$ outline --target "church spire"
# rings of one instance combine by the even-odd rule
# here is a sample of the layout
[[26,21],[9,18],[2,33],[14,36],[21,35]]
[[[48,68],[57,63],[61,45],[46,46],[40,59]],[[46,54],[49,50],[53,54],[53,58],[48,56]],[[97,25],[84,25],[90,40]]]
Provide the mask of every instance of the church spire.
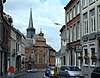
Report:
[[29,21],[29,25],[27,29],[27,38],[33,38],[33,37],[35,33],[35,27],[34,29],[33,25],[32,12],[32,7],[30,10],[30,16]]
[[30,8],[30,13],[29,24],[29,28],[33,28],[33,24],[32,13],[32,8]]

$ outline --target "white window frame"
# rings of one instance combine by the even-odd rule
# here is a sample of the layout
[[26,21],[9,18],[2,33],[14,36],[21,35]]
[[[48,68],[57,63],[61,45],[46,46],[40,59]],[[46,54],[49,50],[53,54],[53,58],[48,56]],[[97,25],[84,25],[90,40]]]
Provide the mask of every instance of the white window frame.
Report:
[[100,4],[98,7],[98,12],[97,10],[98,14],[98,27],[97,28],[100,32]]
[[[93,31],[94,33],[96,29],[95,24],[95,9],[93,9],[90,11],[90,27],[91,25],[90,29],[91,27],[90,32],[92,33]],[[91,14],[92,12],[93,11],[94,11],[94,15]]]
[[72,9],[70,9],[70,20],[72,20]]
[[75,42],[76,40],[76,24],[74,24],[73,29],[74,34],[73,32],[74,40]]
[[73,10],[73,17],[77,16],[76,15],[76,10],[75,12],[76,9],[74,5]]
[[80,12],[80,3],[78,1],[77,6],[77,14],[81,13]]
[[67,11],[67,22],[69,22],[69,13]]
[[[88,34],[88,16],[86,12],[83,16],[84,20],[83,18],[84,26],[84,34]],[[86,16],[85,17],[85,15],[86,15]]]
[[88,0],[82,0],[82,4],[84,8],[85,7],[88,5]]
[[81,34],[81,30],[80,21],[78,21],[77,26],[77,32],[78,30],[77,35],[77,39],[80,39]]

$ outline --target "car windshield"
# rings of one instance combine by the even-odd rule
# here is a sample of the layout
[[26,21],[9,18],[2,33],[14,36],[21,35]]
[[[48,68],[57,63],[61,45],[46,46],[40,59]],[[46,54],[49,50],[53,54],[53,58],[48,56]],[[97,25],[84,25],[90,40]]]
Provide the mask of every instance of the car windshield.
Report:
[[37,68],[32,68],[32,70],[35,70]]
[[79,71],[81,70],[77,67],[67,67],[66,69],[70,71]]
[[54,67],[53,66],[49,66],[48,69],[53,70],[54,70]]

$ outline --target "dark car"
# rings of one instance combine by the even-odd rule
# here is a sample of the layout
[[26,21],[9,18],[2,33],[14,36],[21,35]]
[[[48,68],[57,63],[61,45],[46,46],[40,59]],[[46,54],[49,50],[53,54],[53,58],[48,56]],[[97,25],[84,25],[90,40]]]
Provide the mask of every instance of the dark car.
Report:
[[45,76],[50,77],[54,77],[54,68],[56,67],[52,66],[48,66],[45,71]]
[[84,77],[80,68],[76,66],[62,66],[59,72],[59,76],[61,77],[74,78],[84,78]]
[[91,78],[100,78],[100,66],[97,67],[93,70],[91,74]]

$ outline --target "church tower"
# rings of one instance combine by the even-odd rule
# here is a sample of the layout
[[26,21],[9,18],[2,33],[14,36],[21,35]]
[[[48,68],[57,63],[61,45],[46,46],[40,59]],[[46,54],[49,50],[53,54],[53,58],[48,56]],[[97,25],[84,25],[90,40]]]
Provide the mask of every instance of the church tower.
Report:
[[29,25],[27,29],[27,38],[33,38],[33,37],[35,33],[35,27],[34,29],[33,25],[32,12],[32,7],[30,10],[30,16],[29,21]]

